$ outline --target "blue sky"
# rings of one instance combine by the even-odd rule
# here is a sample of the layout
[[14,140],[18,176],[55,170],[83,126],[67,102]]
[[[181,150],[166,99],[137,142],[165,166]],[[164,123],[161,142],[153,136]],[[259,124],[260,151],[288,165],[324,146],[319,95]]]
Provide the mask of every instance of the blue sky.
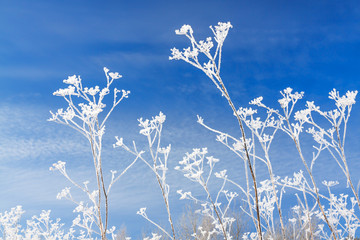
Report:
[[[212,34],[208,25],[215,25],[220,21],[230,21],[233,26],[225,43],[223,57],[223,78],[237,106],[246,106],[250,100],[258,96],[264,96],[265,102],[275,105],[279,91],[289,86],[298,91],[305,91],[305,100],[313,100],[326,107],[329,102],[327,94],[334,87],[344,94],[346,90],[360,90],[359,74],[360,38],[360,4],[356,1],[139,1],[5,1],[0,2],[0,176],[0,188],[4,195],[0,200],[0,212],[19,204],[23,205],[29,216],[39,213],[41,209],[53,209],[54,215],[68,221],[72,218],[72,205],[65,201],[56,200],[56,193],[68,185],[59,174],[47,171],[50,165],[59,160],[67,161],[77,179],[84,179],[91,171],[87,164],[90,157],[86,140],[71,129],[45,121],[49,116],[49,111],[65,106],[61,99],[53,96],[52,92],[63,86],[62,80],[73,74],[79,74],[87,86],[102,85],[105,80],[102,70],[105,66],[124,75],[116,87],[131,90],[131,95],[114,113],[108,125],[109,130],[105,141],[108,145],[105,150],[109,168],[122,167],[127,156],[123,151],[111,148],[115,135],[122,136],[128,142],[135,138],[140,144],[146,144],[138,134],[137,117],[149,118],[162,110],[167,116],[164,137],[165,143],[171,143],[173,147],[170,165],[175,166],[185,153],[196,147],[208,146],[211,153],[224,161],[225,166],[231,166],[234,157],[214,141],[215,136],[200,127],[196,122],[196,114],[203,116],[208,123],[227,132],[237,131],[235,120],[225,101],[202,73],[182,62],[169,61],[170,47],[184,48],[188,43],[184,37],[175,35],[174,31],[184,24],[191,24],[197,37],[203,39]],[[146,226],[145,221],[135,214],[140,207],[147,206],[154,211],[154,215],[162,216],[160,192],[149,190],[157,187],[149,170],[138,163],[117,187],[112,206],[114,210],[113,222],[117,225],[125,224],[134,236]],[[352,116],[348,150],[354,174],[360,169],[358,145],[360,108],[355,105]],[[277,174],[289,174],[302,166],[283,159],[273,164]],[[172,198],[178,212],[183,206],[177,201],[175,191],[182,175],[174,173],[171,180],[174,184]],[[337,173],[335,165],[329,167],[325,161],[319,164],[319,169],[324,169],[323,175]]]

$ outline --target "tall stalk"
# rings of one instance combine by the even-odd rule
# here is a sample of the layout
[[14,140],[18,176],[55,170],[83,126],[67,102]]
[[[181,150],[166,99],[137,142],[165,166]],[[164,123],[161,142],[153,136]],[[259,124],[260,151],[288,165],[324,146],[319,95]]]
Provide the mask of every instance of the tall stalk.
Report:
[[222,80],[218,74],[217,73],[217,78],[220,85],[231,108],[237,119],[240,129],[242,137],[242,142],[243,140],[245,154],[248,165],[251,175],[253,182],[254,189],[255,195],[256,217],[257,215],[257,229],[258,235],[260,240],[262,239],[262,235],[261,222],[258,198],[258,191],[257,187],[256,176],[253,169],[249,154],[248,147],[246,142],[246,138],[244,129],[243,124],[239,115],[236,110],[232,101]]
[[[82,201],[78,201],[73,198],[68,189],[60,194],[60,198],[66,198],[79,205],[76,211],[82,213],[83,220],[79,217],[74,220],[76,226],[86,229],[88,238],[94,233],[99,234],[102,240],[106,240],[108,232],[109,206],[109,194],[111,186],[135,163],[139,156],[120,174],[115,177],[116,171],[112,171],[112,178],[107,190],[104,178],[102,158],[102,138],[105,132],[105,123],[115,108],[123,99],[128,97],[129,91],[115,89],[110,89],[111,85],[115,79],[123,77],[117,73],[109,72],[109,69],[104,68],[105,75],[107,79],[105,87],[101,89],[97,86],[89,88],[83,86],[80,76],[71,76],[63,82],[69,86],[54,92],[54,95],[63,97],[68,104],[67,110],[60,109],[55,113],[50,112],[52,116],[49,120],[68,126],[81,133],[89,141],[95,173],[96,185],[96,190],[91,192],[88,187],[88,180],[80,184],[71,179],[66,172],[65,163],[61,161],[53,165],[52,170],[58,170],[74,185],[86,194],[92,206],[84,205]],[[113,104],[109,110],[105,110],[106,105],[103,102],[104,97],[113,91]],[[106,113],[102,121],[98,120],[101,113]],[[93,225],[97,226],[99,231],[93,230]],[[74,102],[73,96],[77,97],[78,102]],[[118,93],[122,94],[118,98]]]
[[[176,33],[180,35],[185,35],[190,40],[192,49],[188,48],[181,52],[175,48],[172,49],[172,55],[169,59],[182,60],[201,70],[206,74],[220,91],[222,95],[226,98],[236,118],[239,125],[243,143],[243,147],[245,152],[245,158],[249,168],[253,183],[255,194],[255,204],[257,220],[257,224],[256,227],[259,239],[262,240],[261,220],[260,215],[258,193],[256,177],[251,161],[246,141],[246,137],[242,121],[236,110],[234,105],[220,76],[222,52],[222,47],[230,28],[233,28],[229,22],[227,23],[219,23],[219,25],[214,27],[210,26],[215,36],[215,41],[218,43],[214,54],[212,55],[210,51],[213,45],[211,38],[207,38],[206,42],[202,41],[198,42],[194,39],[192,27],[188,25],[184,25],[180,30],[176,30]],[[199,52],[203,53],[209,60],[209,63],[200,64],[198,57]]]

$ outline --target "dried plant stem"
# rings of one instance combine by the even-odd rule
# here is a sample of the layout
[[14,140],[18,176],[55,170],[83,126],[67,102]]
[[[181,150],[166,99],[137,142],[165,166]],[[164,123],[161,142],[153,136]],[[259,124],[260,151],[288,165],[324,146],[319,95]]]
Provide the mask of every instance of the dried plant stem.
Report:
[[[101,183],[102,185],[102,190],[104,195],[105,205],[105,222],[104,231],[102,234],[102,240],[106,240],[106,233],[108,225],[108,215],[109,211],[108,200],[108,196],[103,176],[102,165],[101,151],[102,147],[102,141],[101,137],[98,137],[99,146],[98,157],[99,170]],[[100,130],[100,126],[97,118],[96,122],[98,131]],[[111,112],[116,105],[115,104],[109,113],[111,113]]]
[[100,173],[101,177],[102,189],[104,195],[105,203],[105,221],[104,232],[102,234],[102,240],[106,240],[106,234],[108,223],[108,196],[106,192],[105,184],[103,178],[103,174],[101,164],[101,159],[100,161]]
[[250,187],[248,173],[247,163],[248,162],[244,161],[244,165],[246,180],[247,188],[246,197],[247,195],[247,200],[249,207],[250,214],[254,224],[256,227],[257,229],[257,225],[256,220],[254,216],[253,211],[251,204],[250,197]]
[[260,214],[258,198],[258,192],[256,178],[252,165],[248,149],[246,142],[246,138],[244,129],[243,124],[239,115],[237,112],[224,84],[219,74],[217,74],[216,77],[221,87],[222,91],[228,102],[232,110],[236,117],[241,131],[243,143],[244,143],[244,147],[246,158],[252,178],[254,187],[255,195],[255,199],[257,218],[257,230],[259,239],[262,240],[262,234],[260,218]]
[[280,221],[282,234],[284,239],[286,239],[285,234],[285,229],[282,216],[281,206],[280,206],[276,191],[275,186],[275,181],[274,176],[272,170],[271,161],[270,163],[269,157],[266,151],[266,156],[265,156],[268,163],[267,165],[271,182],[272,186],[273,193],[275,198],[276,205],[278,210]]
[[343,144],[341,144],[340,135],[339,129],[338,126],[335,127],[337,135],[338,141],[338,146],[340,150],[341,154],[341,158],[345,167],[346,172],[345,173],[347,180],[350,185],[357,202],[359,208],[360,210],[360,200],[358,194],[358,192],[356,191],[351,179],[350,171],[349,170],[345,155],[344,146],[345,135],[347,126],[347,121],[345,121],[344,130]]
[[217,208],[213,201],[206,185],[203,185],[203,186],[205,190],[208,195],[208,197],[216,214],[222,228],[223,233],[224,235],[224,239],[227,240],[227,237],[226,230],[221,219],[219,212],[218,213]]
[[98,224],[100,231],[102,240],[106,239],[106,237],[104,234],[104,228],[102,220],[101,211],[101,183],[99,170],[98,165],[98,161],[96,155],[96,151],[92,135],[92,129],[90,129],[90,134],[89,139],[91,146],[94,163],[94,165],[96,176],[98,188],[98,201],[97,205],[98,219],[99,223]]
[[173,240],[175,240],[176,239],[175,230],[173,222],[171,215],[170,208],[167,195],[166,196],[165,190],[158,173],[157,170],[157,156],[158,150],[160,146],[161,137],[161,133],[162,127],[160,127],[160,130],[157,130],[158,135],[157,150],[155,156],[152,149],[153,143],[150,137],[150,135],[148,135],[148,140],[150,153],[153,160],[154,166],[154,170],[159,186],[161,190],[164,201],[166,208],[168,216],[169,224],[170,222],[173,238]]
[[312,173],[306,162],[301,150],[299,143],[294,134],[292,130],[291,125],[289,121],[289,119],[285,111],[286,110],[284,110],[286,118],[286,121],[290,131],[291,131],[291,136],[296,146],[297,150],[304,165],[309,175],[313,185],[316,196],[316,201],[324,218],[326,223],[331,231],[333,239],[336,240],[337,238],[333,228],[330,223],[326,215],[322,205],[320,201],[320,198],[317,186],[312,174]]
[[[76,186],[83,190],[87,194],[93,205],[92,208],[84,207],[92,212],[90,214],[83,210],[75,210],[83,213],[83,224],[74,224],[87,229],[89,238],[93,232],[100,235],[102,240],[107,240],[106,234],[109,234],[108,229],[109,208],[108,195],[106,188],[102,166],[102,138],[105,131],[105,123],[115,108],[123,99],[128,97],[129,91],[113,89],[113,104],[110,110],[106,114],[100,125],[99,120],[99,114],[103,111],[106,106],[103,102],[105,96],[111,92],[110,87],[114,80],[123,77],[117,73],[109,72],[109,69],[104,68],[105,75],[107,79],[106,87],[100,90],[98,86],[87,88],[83,88],[80,76],[73,75],[68,77],[64,82],[69,85],[68,88],[56,90],[53,95],[63,97],[68,104],[67,110],[60,109],[55,113],[50,112],[52,116],[49,120],[69,126],[79,132],[86,137],[90,144],[94,167],[97,187],[93,193],[90,193],[87,186],[88,181],[84,182],[85,187],[82,187],[68,177],[65,171],[64,165],[54,165],[56,170],[58,170]],[[74,103],[72,96],[75,96],[86,102]],[[99,228],[99,232],[94,231],[92,228],[93,223]],[[72,196],[62,195],[60,196],[72,200]],[[114,170],[112,177],[112,181],[109,185],[109,191],[114,179]],[[123,93],[119,99],[116,94]],[[86,218],[90,218],[92,222],[88,223]],[[129,168],[128,167],[115,181]],[[82,205],[82,202],[78,202],[77,205]],[[111,235],[114,232],[110,231]]]
[[173,239],[174,240],[176,239],[175,231],[171,215],[170,210],[169,204],[167,198],[166,198],[164,189],[161,183],[161,181],[158,175],[159,174],[156,174],[157,180],[160,188],[162,192],[162,197],[163,195],[164,202],[166,206],[168,216],[172,231]]
[[307,199],[305,189],[305,187],[303,187],[303,195],[304,199],[307,212],[307,216],[309,224],[309,227],[311,239],[312,240],[314,239],[313,234],[312,226],[311,224],[311,220],[309,212],[309,208]]

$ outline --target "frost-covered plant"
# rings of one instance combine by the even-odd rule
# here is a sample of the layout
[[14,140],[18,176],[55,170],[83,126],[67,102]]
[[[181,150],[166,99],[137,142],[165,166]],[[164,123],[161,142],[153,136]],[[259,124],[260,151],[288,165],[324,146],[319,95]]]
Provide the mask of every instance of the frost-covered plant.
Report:
[[[50,211],[44,211],[38,216],[33,216],[31,220],[26,220],[26,227],[22,227],[20,223],[21,218],[25,211],[23,211],[21,205],[13,208],[9,211],[5,211],[4,213],[0,213],[0,230],[1,234],[0,239],[3,240],[38,240],[42,239],[51,240],[66,240],[75,239],[74,231],[71,227],[66,233],[63,228],[64,224],[60,223],[60,219],[56,219],[55,221],[50,219]],[[86,239],[80,236],[76,239]]]
[[[302,98],[304,93],[293,92],[292,88],[288,88],[281,92],[283,98],[278,99],[283,113],[266,106],[260,101],[256,101],[250,102],[253,104],[273,112],[277,115],[280,121],[284,121],[278,128],[291,137],[295,144],[297,150],[310,179],[310,186],[307,182],[309,192],[312,192],[321,213],[323,219],[329,228],[332,234],[332,238],[338,239],[338,231],[336,227],[329,218],[321,201],[321,195],[313,174],[313,169],[315,162],[318,158],[323,150],[328,150],[346,176],[348,184],[350,184],[355,198],[359,207],[358,195],[352,183],[344,151],[345,139],[347,127],[347,123],[349,119],[352,106],[355,102],[357,91],[347,92],[346,95],[340,97],[338,92],[334,89],[329,94],[329,98],[335,100],[336,109],[329,111],[321,111],[319,107],[315,106],[314,102],[307,102],[305,109],[297,111],[293,114],[295,105],[298,100]],[[315,151],[309,165],[308,161],[305,159],[301,145],[300,136],[305,126],[308,126],[307,133],[311,134],[318,146],[314,146]],[[320,114],[330,123],[330,127],[325,131],[318,122],[314,121],[313,112]],[[339,129],[343,129],[341,134]],[[303,181],[306,179],[303,177]]]
[[[214,221],[212,218],[195,212],[197,208],[201,211],[198,204],[192,204],[186,206],[177,224],[178,238],[181,239],[193,239],[195,235],[198,240],[206,240],[207,238],[206,232],[212,232],[215,227],[213,223]],[[236,210],[232,207],[231,209],[227,211],[228,216],[234,218],[235,220],[232,224],[230,234],[233,240],[238,240],[242,239],[242,235],[246,226],[246,222],[242,213]],[[223,236],[219,235],[217,236],[213,236],[212,240],[219,239],[223,239]],[[203,231],[206,234],[202,234]]]
[[[346,239],[346,237],[351,238],[355,238],[356,231],[360,226],[360,221],[358,217],[355,212],[355,207],[357,204],[355,197],[350,197],[350,206],[348,206],[348,195],[344,194],[336,195],[331,192],[331,187],[340,184],[336,181],[323,181],[322,183],[327,187],[329,195],[327,199],[329,203],[328,207],[325,211],[327,217],[336,230],[338,235],[339,235],[339,239]],[[319,228],[320,236],[324,239],[328,239],[330,238],[324,230],[324,226],[319,224]],[[317,211],[315,213],[320,220],[324,220],[323,215]]]
[[[116,137],[116,142],[113,147],[121,147],[128,152],[141,159],[152,171],[154,173],[161,191],[164,202],[166,209],[171,230],[171,233],[149,218],[146,212],[146,207],[141,208],[137,213],[148,221],[153,224],[158,228],[168,237],[175,240],[176,238],[174,225],[171,214],[170,207],[169,199],[170,187],[166,181],[166,175],[168,171],[168,162],[169,154],[171,150],[171,144],[166,147],[161,147],[161,140],[163,124],[166,120],[166,116],[161,112],[156,116],[151,119],[152,120],[147,119],[143,120],[142,118],[138,119],[139,125],[142,129],[138,132],[143,135],[147,138],[148,148],[150,156],[150,160],[143,155],[146,151],[138,151],[134,140],[132,149],[124,144],[123,138]],[[152,238],[148,239],[160,239],[161,235],[153,234]]]
[[[236,109],[234,104],[220,75],[222,56],[222,48],[229,31],[232,26],[230,22],[226,23],[220,23],[216,27],[209,26],[214,35],[214,39],[217,44],[215,50],[213,49],[214,45],[211,37],[209,37],[204,41],[196,41],[191,26],[187,25],[182,26],[181,30],[176,30],[176,34],[180,35],[184,35],[190,40],[191,46],[181,51],[175,48],[171,49],[173,55],[168,59],[173,60],[182,60],[194,66],[204,72],[208,76],[228,102],[238,122],[241,134],[241,139],[236,139],[229,136],[231,138],[235,141],[234,146],[240,151],[240,156],[248,166],[252,179],[252,183],[255,194],[255,205],[256,219],[251,209],[250,212],[257,230],[258,236],[262,237],[262,233],[260,215],[258,191],[257,186],[256,175],[254,167],[255,162],[251,160],[250,146],[249,145],[245,134],[244,121],[241,117],[239,112]],[[199,54],[203,54],[206,60],[203,63],[199,58]],[[221,137],[227,138],[227,134],[217,131]],[[280,205],[278,207],[281,222],[282,224]],[[202,118],[198,118],[201,125],[203,122]],[[251,191],[248,183],[247,190],[247,192]],[[248,203],[250,207],[250,198],[248,198]],[[248,182],[248,177],[246,174],[247,182]],[[275,187],[272,188],[275,192]]]
[[0,230],[4,239],[11,238],[9,237],[17,238],[17,237],[21,230],[20,219],[24,212],[21,206],[18,206],[13,208],[9,211],[3,212],[5,213],[0,214]]
[[[239,195],[235,192],[230,192],[224,189],[227,179],[226,174],[226,170],[219,172],[215,172],[215,177],[222,178],[223,182],[217,193],[215,199],[211,194],[209,188],[209,183],[210,179],[213,174],[214,166],[220,160],[211,156],[205,157],[207,153],[207,148],[202,149],[193,149],[192,153],[186,153],[183,159],[175,169],[183,172],[184,176],[191,181],[198,183],[204,190],[207,196],[207,200],[202,200],[196,197],[190,192],[183,192],[183,190],[178,190],[177,193],[180,194],[180,199],[188,199],[194,201],[198,204],[201,204],[201,209],[195,211],[198,213],[212,220],[213,227],[210,232],[200,226],[199,229],[199,233],[194,233],[193,236],[196,239],[212,239],[212,237],[219,235],[224,237],[224,239],[231,239],[230,233],[232,224],[235,220],[235,218],[229,216],[228,212],[233,199]],[[223,194],[227,202],[223,208],[221,205],[220,198]]]
[[[69,77],[63,81],[69,87],[57,90],[53,94],[61,97],[67,102],[68,106],[66,109],[58,109],[56,113],[50,112],[52,116],[48,121],[53,121],[70,127],[81,133],[89,142],[92,155],[95,174],[93,179],[96,184],[96,189],[90,189],[88,179],[82,183],[75,182],[68,174],[66,170],[66,163],[61,161],[54,163],[50,170],[58,171],[67,179],[71,182],[73,186],[81,190],[88,198],[84,200],[74,199],[68,187],[62,190],[57,197],[58,199],[65,198],[75,203],[77,206],[73,211],[79,215],[73,220],[73,226],[77,226],[83,229],[84,235],[88,238],[92,238],[93,234],[99,235],[102,239],[106,239],[106,234],[114,234],[115,227],[109,229],[108,222],[109,206],[108,206],[110,190],[114,183],[136,162],[140,155],[136,155],[135,159],[120,173],[112,170],[110,182],[107,186],[105,183],[105,174],[103,173],[102,150],[103,137],[105,133],[105,124],[111,114],[115,108],[123,99],[128,98],[129,91],[114,89],[111,88],[112,83],[123,76],[116,72],[110,72],[108,68],[104,68],[105,75],[107,80],[105,87],[101,88],[97,86],[89,88],[83,87],[81,77],[74,75]],[[113,98],[112,106],[107,109],[103,99],[112,92]]]
[[[338,239],[346,237],[354,238],[357,227],[358,214],[354,208],[355,204],[360,208],[360,203],[358,193],[352,181],[345,153],[345,140],[350,113],[358,91],[349,91],[342,97],[335,89],[329,93],[329,98],[335,101],[335,109],[328,111],[322,111],[312,102],[307,102],[305,110],[295,111],[295,104],[304,97],[304,92],[293,92],[292,88],[287,88],[280,92],[282,96],[278,101],[280,105],[280,110],[271,108],[262,103],[263,97],[258,97],[249,103],[266,111],[266,117],[262,119],[258,115],[258,109],[246,108],[236,108],[225,86],[220,74],[222,51],[222,47],[229,30],[233,26],[229,23],[220,23],[214,27],[210,27],[214,35],[215,44],[210,36],[204,41],[196,41],[191,26],[185,25],[175,32],[179,35],[184,35],[190,40],[191,46],[181,51],[175,48],[171,49],[171,55],[170,60],[182,60],[203,71],[211,80],[226,99],[232,110],[239,124],[241,135],[240,139],[221,131],[216,130],[205,124],[203,118],[198,116],[198,123],[217,134],[217,140],[243,160],[245,165],[246,188],[228,178],[226,180],[240,189],[248,204],[248,210],[242,208],[252,219],[257,232],[244,234],[244,239],[258,239],[267,238],[274,239],[277,235],[274,226],[275,220],[273,211],[277,209],[277,214],[281,227],[282,236],[285,240],[285,227],[282,214],[281,201],[286,188],[292,188],[302,194],[296,194],[301,208],[301,227],[309,238],[320,237]],[[350,208],[346,203],[347,195],[335,196],[329,192],[329,196],[322,195],[313,174],[313,169],[316,161],[324,150],[328,151],[338,165],[345,176],[353,194]],[[269,152],[273,140],[278,131],[282,131],[288,135],[294,143],[306,171],[306,176],[301,172],[294,174],[294,178],[283,178],[275,177]],[[301,136],[307,126],[307,133],[311,134],[315,142],[313,156],[310,160],[305,158],[301,143]],[[269,173],[269,180],[262,181],[259,186],[256,180],[256,162],[264,163]],[[317,229],[311,224],[315,218],[323,220],[331,234],[326,237],[327,232],[322,229]],[[321,116],[329,123],[329,127],[323,129],[324,122],[312,117],[315,113]],[[201,175],[201,171],[193,171],[187,175],[197,177]],[[252,188],[249,183],[248,169],[252,178]],[[250,133],[251,138],[246,138],[245,127]],[[190,197],[189,193],[181,193],[186,197]],[[265,229],[266,235],[262,234]],[[308,199],[309,195],[312,200]]]

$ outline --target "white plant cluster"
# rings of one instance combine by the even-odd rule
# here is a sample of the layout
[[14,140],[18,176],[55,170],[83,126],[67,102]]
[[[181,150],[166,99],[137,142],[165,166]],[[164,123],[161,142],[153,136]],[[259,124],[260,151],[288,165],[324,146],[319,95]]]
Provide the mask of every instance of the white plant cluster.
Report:
[[[205,157],[207,153],[207,149],[193,149],[192,153],[186,153],[183,159],[175,169],[183,172],[185,177],[194,182],[198,182],[205,192],[208,199],[204,200],[198,199],[197,197],[193,196],[191,192],[183,192],[183,190],[178,190],[177,193],[180,194],[180,199],[188,199],[193,201],[198,204],[201,204],[201,208],[195,212],[207,217],[208,217],[212,220],[213,230],[207,231],[200,226],[198,234],[196,232],[192,235],[197,239],[211,239],[215,236],[223,236],[229,238],[231,238],[230,234],[231,226],[235,219],[226,215],[234,198],[239,195],[235,192],[230,192],[224,189],[227,179],[226,170],[214,173],[215,177],[222,179],[223,182],[215,197],[212,197],[209,188],[209,183],[210,179],[213,174],[214,166],[220,160],[211,156]],[[220,199],[221,195],[225,196],[226,202],[225,207],[222,206]]]
[[[305,96],[303,92],[293,92],[292,88],[287,88],[280,92],[282,96],[278,101],[280,105],[279,110],[271,108],[262,103],[263,98],[259,97],[249,102],[260,109],[246,108],[241,108],[236,109],[220,75],[222,46],[229,30],[233,26],[229,23],[220,23],[216,27],[211,27],[217,47],[209,36],[205,41],[196,41],[192,27],[185,24],[180,30],[176,30],[176,34],[186,36],[190,41],[191,46],[181,51],[175,48],[171,49],[172,54],[169,60],[182,60],[194,66],[204,72],[212,81],[226,99],[239,123],[241,139],[214,129],[204,123],[204,119],[198,116],[198,123],[217,135],[217,140],[244,161],[244,171],[246,179],[246,187],[229,179],[225,171],[221,176],[225,181],[239,188],[242,198],[247,204],[247,209],[240,207],[253,221],[257,232],[244,234],[242,239],[275,239],[277,235],[275,224],[280,220],[282,239],[286,238],[286,228],[283,217],[281,203],[286,188],[291,188],[298,191],[297,196],[299,205],[295,207],[298,219],[290,219],[291,225],[298,224],[301,231],[293,232],[294,239],[298,239],[305,231],[305,238],[337,239],[354,238],[359,224],[359,213],[360,203],[358,193],[352,181],[345,153],[345,140],[350,113],[358,91],[348,91],[343,97],[335,89],[330,92],[329,98],[335,101],[335,109],[328,111],[323,111],[312,102],[307,102],[304,110],[295,111],[295,104]],[[294,174],[294,178],[286,178],[282,179],[274,174],[269,150],[278,130],[282,131],[288,135],[295,144],[299,157],[306,170],[306,175],[301,171]],[[350,199],[351,204],[348,204],[348,195],[342,194],[338,196],[331,193],[330,188],[334,185],[334,181],[323,180],[328,189],[328,195],[321,193],[313,175],[314,164],[323,151],[327,151],[338,165],[347,180],[347,186],[350,186],[353,195]],[[185,176],[203,185],[202,174],[202,168],[196,165],[197,161],[191,162],[182,160],[188,164],[181,171],[188,171]],[[300,135],[310,133],[314,140],[313,158],[309,159],[304,158]],[[270,179],[258,183],[256,179],[256,168],[266,166]],[[181,198],[193,199],[191,193],[179,191]],[[258,112],[261,108],[265,110],[265,117],[262,119]],[[323,221],[318,226],[314,226],[314,221]],[[329,123],[327,128],[323,128],[324,120]],[[221,221],[223,216],[218,216],[217,221]],[[249,170],[253,181],[249,180]],[[246,135],[252,137],[246,139]]]
[[[304,96],[304,92],[295,92],[289,87],[280,92],[279,107],[273,108],[263,104],[263,97],[258,97],[249,102],[252,107],[235,107],[220,74],[223,44],[232,26],[229,22],[210,27],[215,37],[196,42],[191,26],[185,25],[175,33],[186,36],[190,41],[190,47],[180,50],[172,48],[170,60],[182,60],[201,70],[210,78],[222,95],[226,99],[239,126],[239,133],[229,134],[207,125],[202,117],[198,116],[198,123],[216,135],[216,140],[236,155],[245,170],[232,178],[226,169],[217,170],[221,160],[208,155],[207,148],[196,148],[190,153],[186,153],[175,169],[183,174],[185,178],[197,184],[203,190],[205,197],[198,196],[185,189],[176,190],[182,200],[190,200],[199,206],[195,213],[211,220],[211,228],[207,229],[199,227],[193,231],[192,238],[198,240],[222,239],[229,240],[234,239],[231,229],[236,219],[229,213],[231,208],[236,207],[249,217],[255,231],[243,233],[242,239],[345,239],[354,239],[360,226],[360,210],[359,189],[355,188],[346,156],[345,143],[348,124],[352,108],[356,101],[357,91],[349,91],[342,95],[334,89],[329,94],[329,98],[335,102],[335,109],[324,111],[312,101],[307,101],[304,109],[299,110],[297,104]],[[68,126],[81,133],[89,142],[94,170],[92,178],[81,183],[76,181],[68,174],[65,161],[54,163],[50,170],[58,171],[77,189],[84,194],[84,198],[73,197],[71,187],[66,187],[57,195],[58,199],[66,198],[76,205],[74,209],[76,215],[71,228],[65,231],[60,219],[50,220],[50,211],[44,211],[26,222],[26,227],[22,227],[21,218],[24,212],[20,205],[0,215],[0,239],[117,239],[115,227],[109,227],[109,197],[112,186],[140,159],[155,176],[161,193],[168,218],[168,226],[162,226],[151,219],[147,214],[146,207],[140,208],[137,213],[160,230],[161,234],[155,233],[143,240],[178,239],[170,207],[170,187],[167,181],[169,155],[171,150],[171,144],[163,148],[162,141],[163,125],[167,117],[162,113],[150,119],[138,119],[140,129],[139,133],[145,137],[148,146],[139,151],[135,140],[128,146],[122,137],[115,137],[114,149],[120,147],[135,157],[123,171],[111,170],[109,175],[103,173],[102,153],[106,122],[117,105],[129,95],[129,91],[121,90],[111,88],[112,83],[123,76],[103,68],[107,81],[105,87],[83,87],[81,77],[74,75],[63,81],[68,87],[56,91],[53,95],[62,97],[68,105],[66,109],[58,109],[49,120]],[[296,148],[297,154],[292,160],[298,159],[304,166],[303,170],[295,169],[292,177],[282,177],[275,175],[273,168],[274,158],[270,149],[279,132],[285,133]],[[336,195],[331,189],[339,183],[337,179],[320,179],[314,175],[317,160],[326,152],[344,175],[350,193]],[[292,216],[283,215],[282,201],[287,190],[296,194],[297,205],[292,207]],[[305,134],[313,139],[312,157],[304,153],[302,141]],[[112,92],[113,97],[112,105],[107,109],[103,99]],[[257,174],[259,168],[264,169],[269,175],[258,180]],[[245,181],[234,180],[244,176]],[[245,203],[240,206],[234,202]],[[106,177],[110,182],[106,185]]]
[[[128,98],[129,91],[114,89],[110,88],[115,79],[116,80],[122,77],[119,73],[110,72],[108,68],[104,68],[104,72],[107,80],[106,86],[101,89],[97,86],[89,88],[83,86],[80,76],[71,76],[63,81],[68,87],[54,92],[54,95],[62,97],[67,102],[68,106],[66,110],[60,109],[55,113],[51,113],[52,117],[48,120],[69,126],[82,134],[89,141],[95,173],[92,179],[96,184],[94,190],[89,187],[90,180],[86,180],[82,183],[78,183],[69,176],[66,170],[66,163],[61,161],[54,163],[50,170],[55,171],[59,171],[74,187],[79,189],[86,195],[87,199],[76,200],[72,195],[69,187],[64,188],[57,196],[58,199],[66,198],[76,204],[74,212],[78,214],[73,221],[73,227],[80,227],[80,234],[88,239],[92,239],[98,236],[102,239],[106,239],[107,234],[114,237],[115,227],[108,228],[109,205],[108,207],[109,196],[111,188],[137,160],[139,155],[120,173],[111,169],[111,177],[109,185],[105,183],[105,177],[108,176],[103,173],[102,150],[102,142],[105,131],[105,124],[111,114],[115,108],[123,99]],[[113,100],[111,108],[107,109],[103,99],[113,91]]]
[[[23,228],[20,223],[21,217],[25,212],[20,205],[13,208],[9,211],[5,211],[4,213],[0,213],[0,230],[2,237],[0,237],[1,240],[38,240],[42,239],[51,240],[66,240],[75,239],[74,235],[74,231],[71,227],[67,232],[63,228],[64,224],[60,223],[60,219],[56,219],[56,221],[50,220],[50,211],[44,211],[38,216],[33,216],[31,220],[26,220],[26,227]],[[76,239],[86,239],[83,235]]]
[[[149,157],[143,156],[146,150],[138,151],[134,140],[132,148],[124,144],[123,138],[116,137],[116,142],[113,147],[122,147],[126,151],[141,159],[150,169],[154,173],[162,195],[168,216],[171,232],[168,231],[152,220],[148,216],[146,213],[146,207],[140,209],[137,213],[138,214],[161,230],[168,238],[175,238],[175,233],[174,224],[171,215],[169,199],[170,187],[166,182],[166,175],[168,171],[168,160],[171,149],[171,144],[166,147],[162,147],[161,140],[163,125],[166,119],[166,115],[161,112],[150,120],[148,119],[143,120],[142,118],[138,119],[139,125],[141,127],[140,134],[145,136],[148,144],[147,149],[148,147]],[[147,239],[156,240],[161,238],[161,235],[153,234],[153,236]]]

